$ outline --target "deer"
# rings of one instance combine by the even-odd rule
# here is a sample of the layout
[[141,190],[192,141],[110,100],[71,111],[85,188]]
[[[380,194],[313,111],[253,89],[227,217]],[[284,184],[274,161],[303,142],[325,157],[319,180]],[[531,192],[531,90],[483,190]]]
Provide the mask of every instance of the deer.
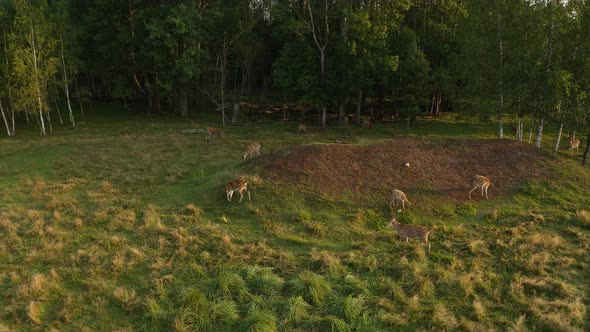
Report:
[[240,204],[243,198],[243,193],[245,190],[248,194],[248,200],[250,201],[251,199],[250,192],[247,187],[248,183],[245,179],[241,178],[238,178],[233,180],[226,184],[225,188],[226,196],[228,201],[231,202],[233,195],[233,193],[237,191],[240,195],[240,199],[239,202]]
[[575,138],[575,136],[570,136],[569,139],[569,145],[570,143],[569,152],[570,150],[572,157],[575,149],[577,154],[578,152],[580,141],[579,139]]
[[479,175],[477,175],[472,179],[471,183],[473,187],[469,193],[469,199],[471,199],[471,193],[478,188],[481,187],[482,192],[481,194],[483,198],[484,196],[484,191],[485,193],[485,198],[488,199],[488,187],[490,186],[491,182],[487,177]]
[[252,158],[252,156],[255,152],[259,157],[260,155],[260,151],[261,146],[259,143],[255,142],[256,143],[252,143],[247,147],[243,156],[243,159],[247,159],[245,158],[248,157]]
[[212,138],[216,139],[219,139],[224,140],[224,135],[222,131],[218,128],[213,127],[209,127],[207,128],[207,132],[206,141],[209,142]]
[[518,132],[518,128],[513,125],[512,124],[511,129],[512,133],[515,139],[516,139]]
[[390,217],[388,225],[386,225],[387,230],[388,229],[394,228],[403,240],[405,238],[407,243],[409,244],[409,237],[418,238],[422,243],[426,243],[428,246],[428,254],[431,250],[431,244],[427,237],[431,234],[431,230],[427,227],[418,225],[405,225],[398,222],[395,217]]
[[399,168],[399,171],[400,177],[404,171],[407,172],[411,171],[410,170],[410,163],[411,162],[407,161],[401,164]]
[[309,130],[308,130],[306,125],[302,123],[299,123],[298,126],[298,133],[309,134]]
[[362,128],[365,129],[371,128],[373,126],[372,121],[370,118],[363,118],[362,121]]
[[411,205],[410,201],[407,198],[406,194],[400,190],[396,189],[395,188],[392,192],[392,198],[390,202],[390,208],[394,209],[394,206],[397,206],[399,200],[400,202],[401,200],[403,209],[405,210],[405,203],[407,203],[410,207]]

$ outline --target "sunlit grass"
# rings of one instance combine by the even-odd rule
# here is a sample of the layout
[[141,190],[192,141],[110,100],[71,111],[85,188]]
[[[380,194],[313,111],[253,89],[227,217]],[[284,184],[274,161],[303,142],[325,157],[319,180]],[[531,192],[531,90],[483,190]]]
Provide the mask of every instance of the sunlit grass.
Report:
[[[203,134],[184,135],[181,129],[206,127],[218,120],[206,117],[185,122],[173,119],[144,118],[135,114],[95,113],[76,129],[57,128],[53,135],[41,139],[35,131],[22,130],[18,138],[0,138],[0,306],[0,330],[99,330],[258,331],[455,330],[588,330],[590,221],[590,172],[566,156],[548,164],[555,177],[528,183],[513,196],[460,204],[425,194],[416,198],[420,205],[400,215],[400,221],[433,227],[431,255],[414,240],[409,244],[382,226],[391,212],[386,201],[362,205],[312,195],[296,188],[275,187],[259,169],[256,158],[244,162],[240,157],[249,142],[260,141],[263,154],[294,144],[325,143],[337,140],[366,145],[393,137],[414,137],[445,145],[447,137],[494,137],[495,123],[469,122],[451,115],[441,120],[421,119],[409,131],[403,123],[377,125],[372,130],[310,127],[313,135],[296,135],[296,122],[264,121],[260,127],[228,127],[225,141],[205,142]],[[252,201],[226,202],[223,184],[237,176],[248,175],[252,182]]]

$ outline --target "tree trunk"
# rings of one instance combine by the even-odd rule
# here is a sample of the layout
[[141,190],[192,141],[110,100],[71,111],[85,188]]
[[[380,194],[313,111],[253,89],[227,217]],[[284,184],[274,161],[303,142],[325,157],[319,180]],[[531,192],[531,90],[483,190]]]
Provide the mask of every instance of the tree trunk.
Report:
[[584,152],[582,162],[581,164],[584,166],[586,165],[589,153],[590,153],[590,131],[587,137],[586,148]]
[[[320,48],[320,53],[321,75],[321,79],[322,93],[326,92],[325,91],[325,44],[324,47]],[[321,127],[324,128],[326,127],[326,122],[327,118],[325,101],[322,101],[321,107]]]
[[[62,71],[64,82],[64,89],[66,96],[67,104],[69,112],[69,115],[70,121],[73,127],[75,127],[76,126],[71,105],[69,91],[67,74],[63,49],[63,42],[61,36],[60,38],[60,50],[62,62],[62,67],[63,71]],[[60,121],[61,119],[61,114],[60,116]],[[57,101],[56,104],[57,106]]]
[[499,4],[499,0],[496,1],[497,19],[497,27],[498,31],[497,31],[499,47],[499,97],[500,101],[499,110],[499,138],[503,138],[503,102],[504,100],[503,91],[503,41],[502,36],[501,21]]
[[186,88],[181,88],[178,97],[178,104],[180,111],[181,118],[188,118],[188,98]]
[[63,121],[59,107],[57,101],[57,99],[54,99],[54,104],[55,104],[59,119],[60,120],[60,124],[63,125]]
[[338,117],[339,125],[341,125],[341,127],[344,123],[344,105],[343,98],[339,98],[338,105]]
[[237,123],[239,119],[239,116],[240,108],[238,103],[234,103],[233,106],[232,119],[232,123]]
[[47,118],[49,126],[50,132],[54,131],[52,129],[52,123],[50,115],[50,110],[48,109],[46,113],[47,114]]
[[359,125],[360,125],[361,121],[361,114],[362,108],[363,94],[362,89],[359,89],[358,92],[356,102],[356,124]]
[[78,95],[78,99],[81,113],[83,121],[85,119],[83,107],[81,99],[81,95],[79,90],[77,80],[74,80],[75,84],[76,91]]
[[6,126],[7,135],[9,136],[13,136],[13,134],[11,132],[8,119],[7,118],[5,115],[4,109],[2,105],[1,100],[0,101],[0,111],[2,114],[3,119]]
[[563,121],[560,125],[560,126],[557,138],[555,148],[554,146],[553,154],[556,155],[558,151],[560,144],[561,137],[563,129]]
[[33,24],[31,19],[31,42],[33,53],[34,65],[35,79],[36,83],[37,97],[38,105],[39,109],[38,110],[40,118],[40,125],[41,133],[44,137],[46,135],[46,131],[43,116],[43,109],[41,97],[41,92],[39,79],[38,74],[38,69],[36,51],[34,33],[34,29]]
[[541,143],[543,130],[543,125],[544,119],[540,117],[535,141],[535,145],[538,149],[539,148],[541,147]]
[[519,116],[518,119],[518,141],[521,142],[522,142],[523,134],[523,118]]
[[532,139],[532,135],[534,126],[534,119],[535,121],[534,117],[532,117],[530,130],[529,132],[528,143],[530,144]]

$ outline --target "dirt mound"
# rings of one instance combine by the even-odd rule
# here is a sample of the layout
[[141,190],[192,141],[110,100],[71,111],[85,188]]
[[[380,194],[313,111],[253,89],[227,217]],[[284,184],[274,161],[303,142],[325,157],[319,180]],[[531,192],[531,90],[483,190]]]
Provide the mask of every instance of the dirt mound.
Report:
[[[291,147],[265,156],[263,160],[263,170],[269,180],[281,184],[293,184],[336,199],[349,199],[353,201],[370,201],[374,199],[383,200],[383,195],[389,195],[391,186],[410,193],[422,192],[437,195],[443,193],[456,199],[465,200],[470,189],[470,181],[476,174],[488,176],[492,183],[489,192],[491,197],[509,194],[530,180],[549,176],[545,161],[553,158],[529,144],[506,140],[446,140],[426,141],[410,139],[395,139],[368,146],[360,146],[337,144],[307,145]],[[410,162],[410,170],[401,167],[405,162]]]

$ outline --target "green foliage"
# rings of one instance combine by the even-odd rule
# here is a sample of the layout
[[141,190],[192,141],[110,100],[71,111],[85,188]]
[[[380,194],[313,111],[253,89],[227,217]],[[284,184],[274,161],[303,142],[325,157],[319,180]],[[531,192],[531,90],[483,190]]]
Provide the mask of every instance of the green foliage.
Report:
[[461,203],[460,205],[459,203],[455,209],[455,213],[461,216],[472,216],[476,214],[477,213],[477,209],[474,204],[468,203]]

